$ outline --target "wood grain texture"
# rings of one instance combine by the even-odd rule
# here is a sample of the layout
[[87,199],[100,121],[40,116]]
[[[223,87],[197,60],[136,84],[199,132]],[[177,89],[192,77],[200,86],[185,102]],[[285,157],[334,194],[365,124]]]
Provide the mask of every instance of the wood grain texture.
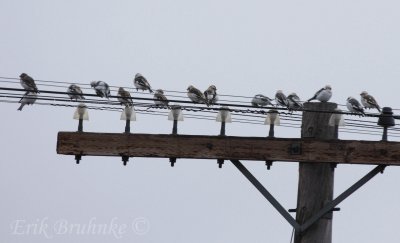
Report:
[[[333,200],[334,176],[334,167],[330,164],[313,161],[317,163],[299,163],[299,176],[296,221],[301,225],[303,224],[314,215],[318,213],[325,205]],[[304,108],[311,112],[303,112],[302,121],[302,131],[301,129],[302,138],[312,138],[322,140],[335,139],[335,128],[329,125],[329,120],[332,114],[326,112],[333,111],[338,105],[334,103],[324,102],[309,102],[304,104]],[[329,213],[317,221],[309,228],[304,232],[295,235],[294,243],[310,243],[317,242],[332,243],[332,213]],[[325,111],[325,112],[312,112],[314,111]]]
[[[132,157],[184,158],[201,159],[251,160],[266,161],[264,160],[295,162],[361,164],[375,164],[400,165],[400,142],[394,142],[341,140],[320,140],[312,138],[297,139],[285,138],[266,138],[222,136],[182,135],[133,134],[111,133],[59,132],[57,144],[57,154],[74,155],[79,154],[93,156],[117,156],[126,155]],[[301,148],[301,154],[291,154],[290,151],[292,146]]]

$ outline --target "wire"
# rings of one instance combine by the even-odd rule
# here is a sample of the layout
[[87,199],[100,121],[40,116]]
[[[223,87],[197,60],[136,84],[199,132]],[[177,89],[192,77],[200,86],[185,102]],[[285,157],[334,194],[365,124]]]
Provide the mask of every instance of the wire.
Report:
[[[214,105],[225,106],[230,106],[242,108],[251,108],[245,112],[254,113],[259,113],[263,114],[267,113],[264,109],[287,110],[287,108],[277,107],[269,107],[261,108],[261,110],[255,110],[255,107],[248,105],[233,104],[223,103],[217,103]],[[353,115],[357,115],[357,114],[346,112],[327,111],[321,110],[317,110],[301,109],[295,112],[303,111],[304,112],[314,112],[321,113],[338,114]],[[40,90],[40,93],[44,93],[57,94],[68,95],[72,93],[66,92],[54,91],[44,90]],[[0,90],[17,91],[22,91],[27,92],[23,89],[13,88],[0,87]],[[133,97],[131,99],[151,101],[155,101],[155,98]],[[193,104],[193,102],[184,100],[169,100],[170,102],[174,102],[188,104]],[[220,108],[207,107],[203,107],[202,109],[215,110],[220,110]],[[377,117],[380,115],[372,114],[365,114],[365,116],[372,117]],[[90,96],[95,97],[98,95],[84,93],[83,96]],[[120,96],[109,96],[109,98],[125,98]],[[238,112],[235,110],[230,109],[232,112]],[[291,110],[290,114],[294,113]]]
[[[244,103],[248,104],[249,102],[250,101],[243,102],[243,101],[221,100],[219,101],[231,102],[230,106],[243,107],[249,107],[253,108],[252,106],[248,105],[238,105]],[[59,81],[43,80],[37,79],[36,82],[50,83],[65,84],[69,85],[71,83]],[[219,96],[231,97],[240,98],[244,98],[249,99],[253,97],[247,96],[231,95],[219,94]],[[301,109],[300,111],[314,112],[337,113],[337,112],[325,111],[318,111]],[[367,117],[379,117],[380,115],[381,114],[373,113],[369,113],[364,115]],[[0,79],[15,80],[19,80],[19,78],[7,77],[0,77]],[[267,109],[273,109],[284,110],[287,108],[275,107],[264,107]],[[77,84],[84,86],[90,86],[90,84],[86,83],[73,82]],[[174,93],[185,93],[187,92],[168,90],[164,90],[166,91]],[[347,112],[339,112],[338,113],[342,114],[351,115],[358,115],[353,113]],[[130,90],[134,90],[134,88],[128,87],[123,87]],[[170,97],[180,98],[184,98],[181,96],[172,96]],[[217,105],[226,105],[228,104],[222,103],[217,103]],[[8,82],[18,83],[18,81],[10,81]],[[51,85],[54,87],[62,87],[62,86]],[[395,116],[396,119],[400,119],[400,116]],[[109,86],[111,87],[118,88],[118,86]],[[340,106],[344,106],[346,105],[340,104],[337,105]],[[239,103],[237,104],[232,104],[232,102]],[[89,89],[91,88],[87,88],[83,87],[83,89]],[[400,110],[398,109],[392,109],[395,110]],[[138,92],[135,93],[139,94]],[[87,95],[89,94],[84,94]]]
[[[67,98],[63,98],[48,96],[41,96],[43,97],[38,97],[39,100],[53,101],[53,102],[57,101],[66,102],[64,101],[71,102],[76,102],[76,101],[65,99]],[[87,103],[96,104],[100,104],[119,105],[119,102],[108,101],[100,100],[86,100]],[[149,108],[152,108],[165,109],[165,107],[158,107],[148,103],[137,103],[134,105],[141,106],[145,106]],[[196,108],[190,107],[183,107],[184,110],[199,112],[204,111],[203,109],[199,109],[197,106]],[[300,121],[300,119],[296,118],[292,118],[288,115],[283,114],[283,119],[284,119],[292,121]],[[246,114],[247,112],[246,110],[245,114],[239,114],[237,115],[244,116],[260,118],[264,118],[264,116],[254,115],[250,114]],[[3,95],[6,94],[10,94],[8,93],[0,93],[1,97],[22,98],[20,97],[22,96],[13,94],[13,96]],[[359,126],[357,127],[372,128],[381,128],[377,126],[374,127],[372,126]],[[212,110],[208,112],[216,113],[216,111]],[[233,110],[236,112],[242,112],[244,111]],[[356,126],[358,125],[353,125]]]
[[[376,133],[368,132],[367,132],[360,130],[341,129],[341,132],[350,133],[364,134],[373,135],[381,135],[381,133],[375,132]],[[101,110],[116,111],[120,112],[124,109],[120,108],[112,107],[102,107],[88,106],[88,109]],[[152,111],[147,110],[143,110],[137,109],[137,113],[141,114],[145,114],[158,115],[164,116],[168,113],[164,112]],[[233,119],[238,123],[251,124],[260,125],[264,125],[263,122],[259,121],[254,121],[246,119]],[[210,116],[205,116],[207,117],[195,115],[185,115],[185,117],[203,120],[215,120],[215,118]],[[76,107],[76,105],[57,104],[51,103],[44,103],[38,102],[34,104],[45,105],[57,106],[72,107]],[[280,125],[283,127],[296,128],[300,128],[300,125],[287,123],[284,123]],[[19,103],[16,101],[0,100],[0,102],[13,103]],[[391,134],[392,137],[400,137],[400,136],[393,135]]]
[[[302,109],[297,111],[288,111],[287,108],[271,106],[265,107],[255,107],[248,105],[241,105],[248,102],[241,101],[221,100],[231,103],[219,103],[209,107],[204,104],[196,104],[188,100],[176,99],[169,101],[178,103],[182,110],[199,114],[187,114],[185,117],[197,119],[202,119],[215,120],[215,118],[205,114],[215,114],[220,111],[222,106],[235,107],[228,110],[236,115],[235,121],[243,123],[264,125],[263,121],[269,109],[273,109],[278,110],[282,121],[282,126],[298,128],[301,128],[302,114],[299,112],[313,112],[348,115],[353,116],[358,115],[347,112],[338,112]],[[68,92],[51,90],[39,90],[40,93],[37,98],[38,101],[44,101],[35,103],[36,104],[47,102],[48,105],[57,106],[76,107],[78,102],[83,102],[89,104],[91,109],[106,110],[123,111],[122,107],[114,107],[121,105],[119,101],[108,100],[100,98],[95,94],[83,93],[87,98],[83,100],[72,100],[67,98]],[[376,118],[381,114],[369,113],[364,117],[359,116],[359,119],[352,119],[346,118],[346,128],[341,128],[342,132],[376,135],[380,135],[382,127],[378,126],[376,121],[364,120],[368,118]],[[139,112],[147,114],[156,114],[155,110],[163,109],[165,110],[171,107],[153,105],[155,99],[146,97],[147,93],[137,92],[132,92],[144,97],[132,97],[135,107],[148,108],[145,110],[135,109]],[[0,97],[4,98],[2,103],[7,102],[5,99],[14,99],[14,103],[18,103],[15,99],[21,99],[27,90],[9,87],[0,87],[1,90],[10,92],[0,92]],[[65,82],[56,81],[36,80],[38,82],[42,82],[41,86],[67,89],[67,87],[59,84],[70,84]],[[20,82],[18,78],[0,77],[2,83],[15,85]],[[400,130],[397,126],[389,128],[391,134],[398,134]],[[223,95],[228,97],[243,98],[252,98],[245,96]],[[187,97],[176,95],[169,95],[169,97],[188,99]],[[111,99],[117,98],[121,98],[120,96],[110,96]],[[178,93],[187,93],[178,91],[168,91]],[[76,83],[82,85],[89,86],[89,84]],[[91,88],[84,87],[83,89],[91,90]],[[399,115],[394,117],[399,120]],[[159,112],[163,115],[167,112]],[[69,102],[69,105],[64,104]]]
[[[48,96],[37,97],[40,100],[52,101],[54,102],[58,101],[65,102],[65,101],[70,102],[76,102],[76,101],[65,99],[67,98],[63,98]],[[87,103],[96,104],[100,104],[105,105],[103,104],[114,105],[118,105],[121,103],[117,102],[100,100],[86,100]],[[136,106],[140,106],[144,107],[162,109],[166,109],[166,107],[158,107],[148,103],[135,103]],[[204,111],[203,109],[199,109],[197,106],[196,108],[190,107],[183,107],[184,110],[192,111],[196,112],[200,112]],[[283,114],[282,117],[287,120],[297,122],[302,121],[298,118],[292,118],[288,115]],[[11,94],[9,93],[0,93],[1,97],[14,98],[21,98],[21,96],[19,95],[12,94],[12,96],[6,95],[4,94]],[[244,114],[237,114],[240,116],[244,116],[256,118],[264,118],[264,116],[254,115],[250,114],[246,114],[248,112],[244,112],[244,113]],[[353,126],[367,128],[376,128],[374,129],[381,128],[377,126],[373,126],[367,125],[369,126],[362,125],[352,124]],[[216,113],[215,109],[207,112]],[[242,112],[244,111],[233,110],[238,112]],[[392,129],[395,130],[397,129]]]
[[[37,82],[50,83],[65,84],[70,85],[71,83],[72,82],[54,81],[50,80],[46,80],[36,79],[35,81]],[[240,98],[251,99],[254,98],[250,96],[232,95],[222,94],[217,94],[220,96],[229,97]],[[0,77],[0,79],[15,80],[20,80],[20,78],[10,77]],[[169,90],[165,90],[163,91],[174,93],[178,93],[182,94],[187,92],[179,91]],[[90,86],[90,84],[89,83],[85,83],[73,82],[74,84],[78,84],[84,86]],[[344,104],[336,104],[339,106],[346,107],[346,105]],[[124,87],[122,88],[129,89],[133,89],[135,88],[129,87]],[[118,88],[118,86],[110,86],[112,85],[108,86],[111,87]],[[400,109],[392,109],[395,110],[400,110]],[[304,102],[306,101],[301,101]]]

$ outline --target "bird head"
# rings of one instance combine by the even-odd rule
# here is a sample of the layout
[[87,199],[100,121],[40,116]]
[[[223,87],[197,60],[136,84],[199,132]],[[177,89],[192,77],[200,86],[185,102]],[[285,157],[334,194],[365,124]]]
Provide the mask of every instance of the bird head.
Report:
[[194,87],[195,86],[190,85],[187,89],[187,91],[191,91]]
[[290,96],[296,96],[298,95],[294,92],[293,92],[288,95]]
[[125,91],[124,88],[120,87],[118,90],[118,93],[123,93]]
[[19,77],[22,78],[27,76],[27,74],[25,73],[21,73]]
[[211,85],[209,88],[215,91],[217,90],[215,85]]
[[91,87],[95,87],[96,85],[96,81],[93,81],[90,83]]
[[164,91],[161,89],[157,89],[156,92],[158,94],[164,94]]
[[276,94],[277,92],[277,94],[280,93],[280,94],[284,92],[281,90],[277,90]]
[[353,97],[349,96],[347,99],[347,101],[354,99]]
[[135,78],[141,77],[143,76],[139,73],[138,72],[135,76]]
[[332,89],[330,85],[326,85],[325,88],[326,89],[331,90]]
[[363,91],[359,94],[363,97],[365,97],[367,94],[368,96],[368,92],[364,91]]

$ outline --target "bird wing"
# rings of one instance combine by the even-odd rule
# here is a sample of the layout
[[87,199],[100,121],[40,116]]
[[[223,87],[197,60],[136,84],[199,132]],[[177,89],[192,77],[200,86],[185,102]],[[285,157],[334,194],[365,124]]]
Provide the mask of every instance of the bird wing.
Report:
[[373,96],[369,95],[368,94],[365,98],[366,102],[371,105],[377,107],[379,107],[379,105],[378,105],[376,100],[375,100]]
[[357,111],[362,112],[363,112],[363,108],[362,108],[360,103],[356,100],[354,99],[350,99],[349,102],[352,108]]
[[262,101],[267,102],[265,103],[270,103],[272,99],[270,99],[270,98],[263,95],[263,96],[260,97]]
[[300,98],[296,95],[290,95],[286,98],[291,101],[295,106],[302,107],[302,105],[300,101]]
[[127,99],[132,99],[132,98],[129,92],[127,91],[123,91],[122,93],[121,91],[121,96]]
[[124,91],[117,92],[119,93],[117,94],[121,97],[118,97],[118,99],[122,104],[129,105],[133,105],[133,100],[129,92],[124,90]]
[[156,94],[154,95],[156,99],[165,103],[168,104],[168,99],[164,96],[166,95],[160,94]]
[[276,96],[276,98],[278,101],[280,103],[287,106],[288,105],[288,101],[286,96],[282,93],[277,93]]
[[95,86],[95,88],[103,84],[105,82],[100,81],[96,81],[94,88]]
[[205,100],[205,96],[204,95],[201,91],[196,88],[192,88],[191,90],[191,94],[192,93],[198,97],[200,99]]
[[205,93],[203,93],[206,99],[208,99],[209,90],[207,89],[207,90],[203,92]]
[[315,97],[316,97],[324,90],[326,89],[324,88],[322,88],[316,92],[314,96]]
[[69,91],[70,93],[81,94],[82,94],[82,90],[77,86],[70,86]]
[[307,100],[310,101],[316,99],[319,94],[325,89],[323,88],[322,88],[316,92],[312,98],[311,98]]
[[106,98],[108,98],[111,94],[109,86],[106,82],[103,82],[104,88],[106,90],[104,90]]
[[102,82],[106,90],[109,90],[109,86],[106,82]]
[[146,78],[143,77],[143,76],[139,76],[141,77],[137,77],[135,80],[139,83],[138,84],[147,88],[150,88],[150,85],[146,79]]
[[71,85],[68,90],[68,92],[80,98],[81,99],[85,99],[83,95],[83,93],[80,87],[76,85]]
[[102,98],[104,97],[104,94],[102,90],[96,89],[95,90],[96,94]]
[[37,89],[34,79],[29,76],[25,76],[23,79],[23,80],[27,86],[28,86],[36,90]]

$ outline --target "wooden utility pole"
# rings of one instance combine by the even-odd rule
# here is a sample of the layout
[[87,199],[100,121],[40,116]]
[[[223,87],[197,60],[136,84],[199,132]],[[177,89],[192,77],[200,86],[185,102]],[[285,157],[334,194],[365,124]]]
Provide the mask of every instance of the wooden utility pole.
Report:
[[[311,163],[303,162],[299,164],[299,173],[298,196],[296,215],[296,221],[301,225],[323,208],[325,205],[333,200],[334,174],[334,165],[325,163]],[[313,112],[303,112],[301,135],[302,138],[312,138],[320,140],[330,140],[335,139],[335,127],[328,125],[331,113]],[[316,222],[309,228],[303,232],[295,234],[295,243],[331,243],[332,239],[332,213],[328,213]],[[305,110],[320,111],[333,111],[338,106],[334,103],[320,102],[314,103],[304,103]]]

